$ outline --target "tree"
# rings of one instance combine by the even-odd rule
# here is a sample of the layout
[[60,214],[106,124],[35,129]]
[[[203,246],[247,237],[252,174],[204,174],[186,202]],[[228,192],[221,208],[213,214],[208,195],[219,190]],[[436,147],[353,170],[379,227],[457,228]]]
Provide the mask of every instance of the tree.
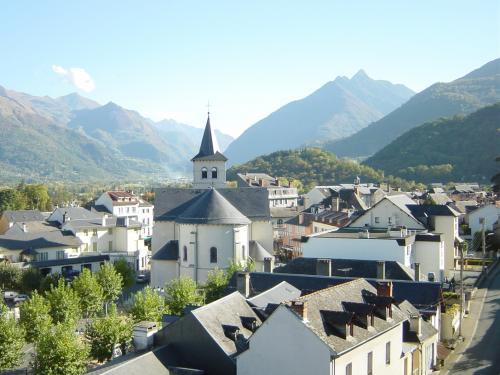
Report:
[[52,322],[52,318],[50,314],[50,304],[45,298],[34,291],[30,299],[26,300],[20,306],[20,324],[23,326],[26,333],[26,340],[29,342],[35,342],[51,328]]
[[86,327],[85,335],[90,343],[90,355],[101,363],[112,358],[114,346],[119,344],[124,351],[132,339],[133,327],[132,321],[126,316],[117,313],[116,305],[112,304],[110,308],[107,316],[94,318],[90,324]]
[[102,310],[104,301],[104,292],[96,277],[95,278],[90,270],[84,269],[78,277],[73,280],[72,286],[79,298],[80,304],[80,310],[85,318],[95,316],[98,312]]
[[22,271],[20,268],[8,263],[0,263],[0,290],[9,290],[11,289],[16,290],[20,290],[21,287]]
[[4,304],[2,299],[0,299],[0,371],[17,366],[20,362],[23,354],[24,338],[24,331],[15,321],[14,317],[10,316],[7,308]]
[[105,307],[107,313],[107,307],[109,303],[115,301],[121,293],[122,287],[122,277],[111,264],[105,263],[101,268],[96,274],[97,281],[101,286],[103,290],[104,296]]
[[58,324],[41,337],[35,346],[36,352],[34,367],[36,374],[59,375],[78,375],[86,373],[86,362],[89,352],[88,346],[75,334],[74,327],[69,324]]
[[54,274],[49,274],[44,277],[43,278],[41,282],[39,291],[42,292],[46,292],[50,290],[52,286],[57,286],[59,282],[60,279],[63,279],[62,275],[58,273],[52,273]]
[[26,199],[24,194],[14,189],[2,189],[0,192],[0,215],[3,211],[10,210],[21,210],[26,208]]
[[34,184],[30,185],[26,185],[22,191],[26,197],[27,205],[28,209],[37,209],[43,211],[50,210],[51,206],[50,195],[49,197],[47,186],[42,184]]
[[31,267],[23,270],[21,280],[21,290],[26,293],[31,293],[32,291],[40,289],[43,278],[39,270]]
[[178,315],[182,315],[185,307],[190,304],[197,305],[201,304],[202,299],[198,293],[196,284],[190,277],[181,277],[173,280],[166,284],[165,289],[166,295],[165,299],[167,306],[172,314]]
[[228,284],[228,273],[223,270],[216,268],[216,269],[209,271],[206,282],[204,286],[205,294],[205,302],[208,303],[212,302],[222,297],[226,288]]
[[115,269],[122,277],[122,288],[128,288],[134,285],[135,281],[135,272],[130,266],[127,262],[125,258],[120,258],[113,264]]
[[149,321],[160,322],[162,318],[162,315],[168,312],[168,310],[165,304],[165,299],[158,293],[149,287],[147,287],[133,295],[133,299],[131,307],[129,308],[129,312],[132,316],[135,322],[142,321]]
[[77,293],[72,289],[70,285],[66,284],[63,279],[59,279],[57,287],[51,286],[50,291],[46,292],[46,297],[50,305],[50,314],[55,324],[56,323],[76,323],[80,316],[80,302]]

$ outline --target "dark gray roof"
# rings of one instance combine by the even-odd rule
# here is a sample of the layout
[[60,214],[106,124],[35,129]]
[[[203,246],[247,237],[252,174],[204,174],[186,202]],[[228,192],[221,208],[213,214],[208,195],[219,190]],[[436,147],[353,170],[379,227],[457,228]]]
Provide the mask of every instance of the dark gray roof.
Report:
[[419,219],[426,216],[459,216],[459,214],[448,206],[439,204],[433,205],[434,204],[428,205],[418,205],[415,204],[411,205],[406,205],[411,212],[413,216]]
[[155,253],[152,257],[153,260],[178,260],[179,258],[179,247],[178,240],[172,240],[167,242],[164,246],[157,251]]
[[40,233],[31,233],[27,232],[15,233],[7,235],[0,235],[0,246],[8,249],[15,250],[33,249],[57,247],[78,247],[83,243],[77,237],[66,231],[57,230],[57,231],[44,232]]
[[55,225],[46,221],[31,221],[27,222],[17,222],[12,225],[3,235],[23,235],[25,228],[27,233],[42,233],[54,231],[59,231],[60,229]]
[[[377,261],[371,260],[343,259],[330,259],[331,263],[331,276],[350,277],[377,278]],[[288,273],[299,274],[316,275],[316,266],[318,258],[308,258],[300,257],[294,259],[285,265],[275,268],[273,272],[280,273]],[[405,280],[413,280],[413,271],[396,261],[385,261],[385,273],[386,279]]]
[[[242,214],[247,218],[251,220],[270,220],[268,193],[267,189],[263,188],[249,188],[229,188],[217,189],[217,192],[221,195]],[[175,220],[178,216],[190,207],[196,200],[196,198],[211,189],[192,189],[170,188],[155,189],[155,220],[160,221],[164,220],[171,221]]]
[[45,219],[42,213],[38,210],[17,210],[15,211],[9,210],[4,211],[2,216],[6,217],[7,221],[12,223],[13,222],[18,222],[39,221],[44,221]]
[[[80,219],[74,220],[72,219],[64,224],[69,226],[75,229],[84,229],[97,228],[102,227],[107,228],[120,227],[120,226],[124,227],[126,219],[125,217],[120,217],[110,216],[105,219],[105,225],[103,226],[102,217],[100,217],[93,219]],[[138,220],[129,219],[129,227],[134,228],[140,228],[142,225]]]
[[398,304],[399,309],[409,318],[413,316],[417,316],[421,319],[421,333],[419,336],[417,332],[410,329],[410,323],[408,322],[405,323],[403,331],[403,340],[406,342],[422,342],[433,336],[438,334],[438,332],[432,324],[421,318],[420,312],[409,302],[406,300]]
[[[284,281],[299,289],[304,293],[308,293],[312,292],[353,280],[355,278],[347,277],[310,275],[283,273],[250,272],[250,278],[251,290],[253,295],[262,292]],[[391,280],[393,285],[393,297],[398,303],[406,299],[422,312],[425,311],[435,312],[437,307],[443,302],[441,287],[439,283],[431,282],[420,282],[401,280]],[[227,291],[230,292],[236,290],[236,278],[234,274],[230,281]],[[373,279],[367,280],[373,285],[377,285],[377,280]]]
[[100,262],[109,261],[109,255],[97,255],[95,256],[83,256],[72,258],[59,259],[43,261],[39,261],[31,262],[31,266],[38,268],[43,268],[57,266],[62,266],[80,264]]
[[293,286],[284,281],[275,286],[247,300],[252,305],[259,308],[266,308],[270,304],[278,304],[289,301],[293,300],[301,296],[301,291]]
[[264,261],[264,259],[270,257],[275,257],[267,251],[258,241],[252,240],[250,241],[249,242],[249,254],[252,259],[258,261]]
[[208,189],[191,201],[188,207],[176,217],[175,221],[179,223],[198,224],[249,224],[250,220],[247,218],[215,189]]
[[220,153],[219,148],[215,134],[212,129],[210,122],[210,117],[208,116],[202,140],[198,154],[191,161],[200,160],[219,160],[226,161],[227,159],[224,155]]
[[[72,220],[83,219],[98,219],[102,217],[99,213],[88,210],[82,207],[60,207],[55,209],[51,215],[58,211],[61,215],[65,215]],[[50,215],[48,221],[52,221]]]

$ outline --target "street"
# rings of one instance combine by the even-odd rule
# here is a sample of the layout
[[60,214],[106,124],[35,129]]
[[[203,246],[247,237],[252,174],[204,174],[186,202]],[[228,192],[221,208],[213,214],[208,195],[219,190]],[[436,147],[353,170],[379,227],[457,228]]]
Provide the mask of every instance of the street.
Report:
[[[474,334],[471,329],[469,332],[464,331],[464,336],[469,336],[473,334],[471,342],[449,371],[450,374],[467,374],[496,375],[500,374],[500,355],[499,351],[500,345],[500,273],[498,270],[492,275],[493,279],[484,283],[483,288],[490,286],[484,300],[484,304],[478,320],[477,327]],[[472,316],[466,319],[471,319],[474,324],[477,316]],[[481,296],[481,289],[479,289],[475,296]]]

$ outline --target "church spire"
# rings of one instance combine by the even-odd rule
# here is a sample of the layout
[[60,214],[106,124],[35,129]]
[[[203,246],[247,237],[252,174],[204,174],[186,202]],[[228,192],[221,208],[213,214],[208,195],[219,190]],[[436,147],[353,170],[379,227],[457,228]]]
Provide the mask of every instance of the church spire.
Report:
[[196,159],[214,156],[218,154],[222,155],[214,132],[210,122],[210,111],[207,115],[207,120],[200,148],[198,154],[191,160],[196,160]]

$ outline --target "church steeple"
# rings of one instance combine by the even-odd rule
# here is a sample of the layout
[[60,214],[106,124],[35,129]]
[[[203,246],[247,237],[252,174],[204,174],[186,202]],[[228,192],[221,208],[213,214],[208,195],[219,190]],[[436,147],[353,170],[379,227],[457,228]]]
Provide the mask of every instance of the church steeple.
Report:
[[208,113],[207,120],[202,140],[198,154],[191,159],[193,163],[193,186],[197,188],[204,188],[211,187],[220,188],[225,187],[226,177],[225,163],[227,159],[220,151],[216,137],[210,122],[210,113]]

